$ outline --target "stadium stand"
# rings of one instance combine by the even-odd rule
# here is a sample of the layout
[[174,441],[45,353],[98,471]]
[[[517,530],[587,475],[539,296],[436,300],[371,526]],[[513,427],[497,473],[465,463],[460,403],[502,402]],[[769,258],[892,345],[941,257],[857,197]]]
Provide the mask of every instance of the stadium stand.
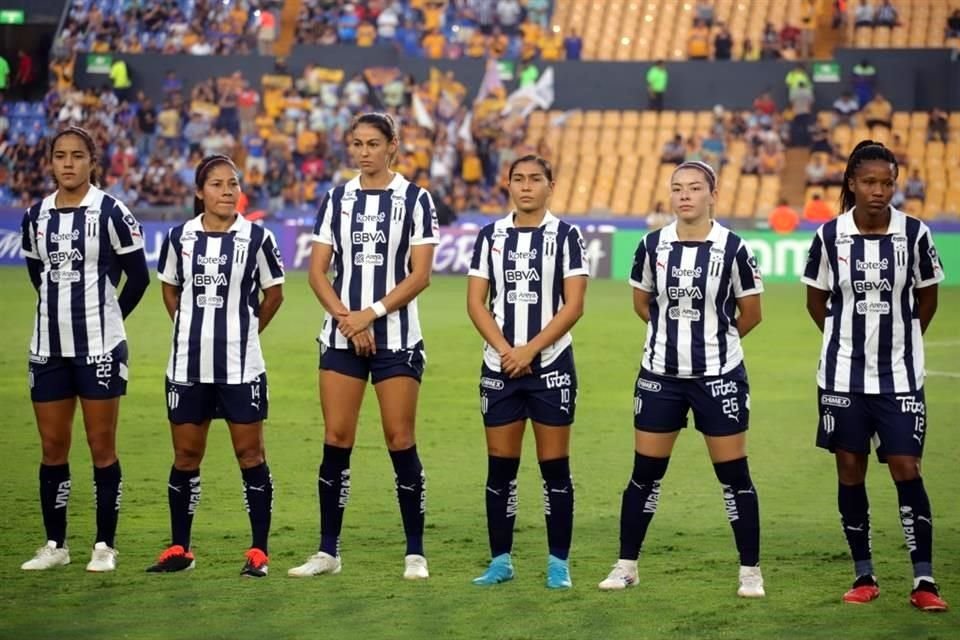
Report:
[[943,47],[956,49],[960,48],[960,32],[953,32],[948,27],[948,19],[951,14],[951,3],[941,0],[895,0],[890,4],[895,8],[897,19],[894,26],[885,26],[878,24],[857,27],[855,19],[846,20],[846,41],[857,48],[912,48]]

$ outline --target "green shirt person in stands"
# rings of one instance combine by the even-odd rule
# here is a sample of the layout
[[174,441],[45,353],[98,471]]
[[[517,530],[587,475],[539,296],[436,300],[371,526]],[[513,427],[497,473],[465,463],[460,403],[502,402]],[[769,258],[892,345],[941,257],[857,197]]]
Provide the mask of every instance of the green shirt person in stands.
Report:
[[0,56],[0,91],[5,91],[8,86],[8,79],[10,72],[10,68],[8,63],[3,56]]
[[646,75],[646,80],[649,99],[648,108],[658,111],[663,110],[663,99],[668,81],[668,73],[662,60],[658,60],[654,64],[648,71]]

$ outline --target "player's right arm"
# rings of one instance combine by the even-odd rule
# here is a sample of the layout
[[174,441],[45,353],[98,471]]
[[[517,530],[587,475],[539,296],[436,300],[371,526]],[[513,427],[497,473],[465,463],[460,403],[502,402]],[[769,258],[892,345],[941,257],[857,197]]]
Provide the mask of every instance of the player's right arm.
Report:
[[489,290],[489,280],[491,276],[489,266],[491,242],[487,229],[483,229],[476,239],[470,269],[468,275],[467,302],[467,311],[472,323],[483,338],[501,357],[510,350],[511,346],[504,336],[493,315],[487,305]]
[[656,286],[653,269],[650,263],[649,256],[646,245],[647,236],[644,236],[639,243],[636,251],[629,281],[633,289],[633,307],[636,314],[647,324],[651,318],[649,309],[650,301],[655,292]]
[[801,281],[807,285],[807,300],[806,305],[808,313],[822,333],[824,326],[828,311],[827,306],[830,295],[830,284],[831,278],[829,262],[824,248],[823,233],[823,227],[821,227],[814,236],[808,254],[807,263]]
[[164,305],[171,319],[174,320],[179,304],[182,288],[181,276],[182,270],[179,264],[181,258],[179,244],[175,245],[172,237],[175,230],[171,230],[165,237],[160,250],[158,261],[158,277],[161,281],[161,294]]

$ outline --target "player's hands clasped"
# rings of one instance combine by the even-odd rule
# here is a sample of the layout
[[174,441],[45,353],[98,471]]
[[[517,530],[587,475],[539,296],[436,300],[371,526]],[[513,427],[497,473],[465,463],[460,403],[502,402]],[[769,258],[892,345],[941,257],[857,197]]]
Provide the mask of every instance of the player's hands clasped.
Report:
[[350,340],[353,345],[356,352],[359,356],[366,357],[376,354],[376,345],[372,330],[365,330],[353,335]]
[[532,360],[536,356],[536,352],[527,345],[506,350],[500,354],[501,362],[501,370],[512,378],[520,377],[524,375],[528,375],[532,373],[531,364]]
[[376,314],[369,308],[363,310],[337,314],[336,317],[339,332],[348,339],[352,339],[356,335],[366,331],[372,322],[376,319]]

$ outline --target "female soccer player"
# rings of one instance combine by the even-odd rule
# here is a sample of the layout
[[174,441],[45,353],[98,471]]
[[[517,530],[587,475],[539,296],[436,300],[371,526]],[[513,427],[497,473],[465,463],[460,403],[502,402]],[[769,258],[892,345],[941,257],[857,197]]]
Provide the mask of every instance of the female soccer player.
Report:
[[238,169],[230,158],[222,155],[206,156],[195,171],[195,217],[170,230],[162,245],[158,263],[164,305],[174,324],[172,347],[166,374],[166,398],[175,458],[167,485],[173,541],[148,572],[173,572],[194,568],[195,560],[190,545],[192,519],[201,497],[200,467],[212,418],[225,418],[242,475],[244,497],[252,531],[252,541],[241,576],[264,577],[268,571],[268,543],[274,486],[265,458],[263,425],[268,413],[268,391],[266,370],[258,336],[274,317],[283,300],[284,269],[273,233],[244,219],[235,211],[241,190]]
[[[149,282],[140,225],[125,205],[96,187],[97,148],[88,131],[72,126],[54,135],[49,156],[58,190],[26,210],[22,225],[22,249],[38,299],[29,356],[29,382],[42,448],[42,460],[39,473],[41,509],[48,542],[21,569],[44,570],[71,563],[66,541],[67,505],[72,486],[68,461],[76,403],[79,397],[94,468],[97,531],[92,556],[86,568],[92,572],[113,571],[116,566],[115,535],[122,492],[121,469],[115,448],[120,396],[125,394],[128,375],[126,338],[123,321],[138,304]],[[117,288],[122,273],[127,280],[118,297]]]
[[[419,387],[426,359],[419,321],[416,297],[429,285],[434,248],[439,241],[439,227],[430,194],[389,169],[398,147],[397,129],[390,115],[370,113],[357,116],[351,124],[349,151],[361,174],[329,192],[322,201],[316,221],[309,277],[311,287],[327,313],[320,335],[319,389],[325,428],[325,443],[318,481],[321,522],[319,550],[300,566],[290,569],[288,575],[299,577],[341,572],[339,545],[343,516],[350,493],[350,455],[355,441],[359,411],[368,377],[372,380],[379,403],[383,431],[396,476],[396,490],[406,538],[404,579],[426,579],[429,575],[423,547],[425,505],[425,478],[415,443],[415,419]],[[332,284],[326,275],[332,263],[334,272]]]
[[932,576],[932,512],[919,470],[927,424],[924,391],[924,357],[922,337],[937,310],[938,284],[945,277],[928,226],[890,206],[899,167],[891,150],[869,139],[859,143],[849,157],[842,186],[842,215],[820,227],[813,239],[802,281],[807,285],[807,309],[824,336],[818,369],[819,421],[817,445],[835,453],[838,478],[838,505],[856,576],[853,587],[842,596],[845,603],[867,603],[880,595],[871,559],[869,507],[865,483],[871,437],[878,438],[878,459],[886,462],[897,489],[902,527],[913,565],[914,581],[910,602],[926,612],[947,610]]
[[548,547],[547,588],[563,589],[572,587],[568,565],[574,510],[574,489],[569,466],[569,440],[575,412],[577,381],[570,330],[583,313],[588,267],[583,239],[577,228],[556,218],[546,207],[554,185],[551,166],[539,156],[527,155],[516,160],[509,169],[508,185],[516,210],[484,228],[477,237],[469,273],[467,302],[469,317],[485,341],[479,390],[488,451],[488,471],[485,496],[491,561],[487,571],[472,582],[483,587],[511,580],[515,574],[510,556],[517,505],[517,476],[526,421],[532,422],[543,483]]
[[765,596],[759,564],[759,505],[745,454],[750,405],[748,383],[740,340],[761,321],[762,282],[755,258],[743,240],[711,218],[718,188],[715,171],[705,163],[694,161],[680,163],[671,177],[671,204],[678,220],[660,230],[647,234],[638,245],[631,277],[635,311],[648,325],[643,357],[635,389],[635,455],[632,476],[622,496],[619,559],[599,588],[603,590],[623,589],[637,584],[637,557],[658,503],[660,488],[677,435],[686,425],[688,412],[692,409],[696,428],[702,432],[720,485],[740,559],[738,596],[747,597]]

